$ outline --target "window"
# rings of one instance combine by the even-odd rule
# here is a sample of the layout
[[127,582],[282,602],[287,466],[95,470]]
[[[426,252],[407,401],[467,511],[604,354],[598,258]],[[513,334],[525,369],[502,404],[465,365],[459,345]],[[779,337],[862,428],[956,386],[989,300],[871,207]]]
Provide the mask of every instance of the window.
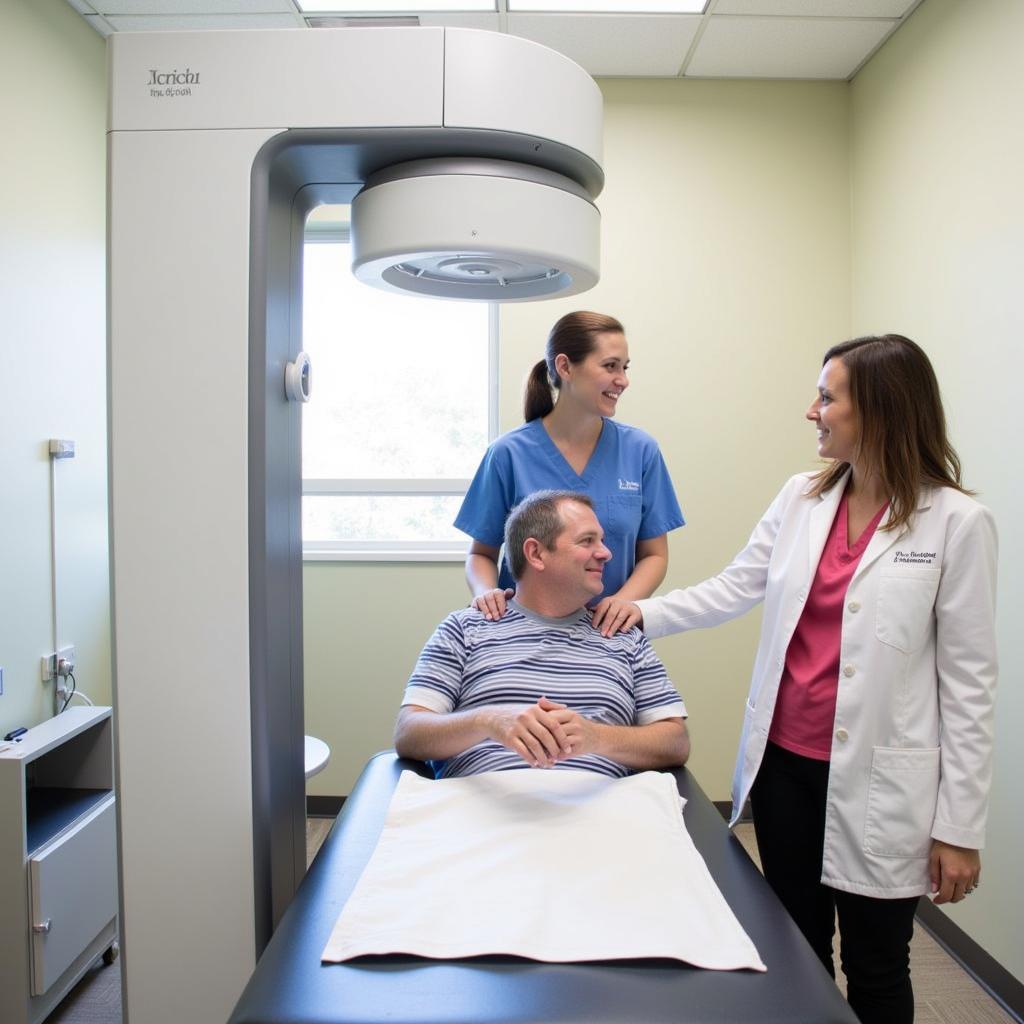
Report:
[[306,559],[462,559],[470,540],[451,525],[473,473],[496,430],[496,306],[393,294],[358,283],[352,275],[346,207],[326,207],[314,212],[307,227],[304,256],[303,345],[313,365],[311,402],[303,406],[303,546]]

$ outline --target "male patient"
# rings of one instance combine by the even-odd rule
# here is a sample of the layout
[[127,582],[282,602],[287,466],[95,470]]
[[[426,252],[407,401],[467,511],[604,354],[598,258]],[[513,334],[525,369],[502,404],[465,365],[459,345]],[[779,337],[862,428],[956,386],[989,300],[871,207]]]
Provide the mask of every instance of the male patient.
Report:
[[453,613],[440,625],[423,650],[407,687],[395,728],[395,747],[400,756],[431,762],[439,779],[523,767],[584,769],[622,777],[634,771],[683,765],[689,753],[685,706],[645,636],[636,628],[606,639],[592,626],[587,602],[602,592],[602,569],[611,556],[589,496],[565,491],[540,491],[527,497],[510,513],[505,530],[505,550],[518,588],[505,616],[493,622],[471,607]]

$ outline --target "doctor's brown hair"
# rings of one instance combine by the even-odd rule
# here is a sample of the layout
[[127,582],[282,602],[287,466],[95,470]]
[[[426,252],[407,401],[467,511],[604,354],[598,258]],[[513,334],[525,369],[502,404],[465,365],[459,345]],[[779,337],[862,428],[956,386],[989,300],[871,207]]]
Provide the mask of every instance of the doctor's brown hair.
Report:
[[536,363],[529,374],[524,395],[524,420],[528,422],[543,417],[552,411],[554,404],[552,389],[559,389],[561,382],[555,367],[555,359],[560,354],[566,355],[571,364],[581,363],[595,349],[595,335],[602,333],[625,333],[622,324],[613,317],[589,311],[579,311],[567,314],[556,322],[549,333],[545,350],[545,358]]
[[[856,457],[880,478],[884,490],[891,495],[891,516],[884,530],[892,530],[907,524],[915,511],[922,487],[926,485],[954,488],[964,493],[973,493],[963,488],[960,459],[947,438],[946,422],[937,379],[927,355],[915,342],[898,334],[855,338],[831,347],[824,355],[822,366],[832,359],[840,359],[848,371],[851,400],[860,426]],[[809,496],[819,496],[833,487],[849,468],[846,462],[837,462],[813,476]]]

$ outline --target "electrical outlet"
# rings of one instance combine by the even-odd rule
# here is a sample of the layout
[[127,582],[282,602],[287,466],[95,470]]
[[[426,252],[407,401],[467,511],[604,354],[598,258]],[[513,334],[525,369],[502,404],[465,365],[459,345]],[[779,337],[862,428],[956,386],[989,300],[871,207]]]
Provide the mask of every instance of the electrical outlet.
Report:
[[[59,648],[57,652],[42,656],[41,661],[41,678],[44,683],[58,676],[58,663],[63,660],[69,663],[73,669],[75,661],[75,646],[66,646]],[[63,685],[63,678],[59,682]]]

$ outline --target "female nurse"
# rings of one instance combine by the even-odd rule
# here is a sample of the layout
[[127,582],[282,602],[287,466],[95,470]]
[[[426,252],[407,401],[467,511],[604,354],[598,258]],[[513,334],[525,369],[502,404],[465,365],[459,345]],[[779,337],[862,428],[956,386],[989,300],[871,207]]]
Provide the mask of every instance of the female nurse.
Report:
[[506,516],[527,494],[544,489],[583,491],[592,498],[612,556],[604,571],[604,592],[594,601],[598,611],[620,610],[633,600],[651,595],[665,577],[668,560],[667,532],[685,523],[657,443],[642,430],[613,421],[619,398],[628,386],[629,355],[624,330],[618,319],[592,312],[574,312],[562,317],[549,333],[545,357],[535,365],[526,384],[523,425],[498,438],[489,448],[473,480],[454,524],[473,539],[466,563],[467,580],[476,606],[490,619],[501,618],[514,584],[506,562],[498,563]]
[[641,621],[649,636],[717,625],[764,601],[764,615],[733,784],[733,823],[749,797],[765,876],[831,974],[833,921],[838,918],[849,1002],[863,1022],[911,1022],[914,1008],[909,971],[909,944],[918,897],[929,892],[936,903],[959,902],[978,886],[989,787],[996,660],[994,622],[997,538],[992,515],[963,489],[958,457],[948,441],[935,372],[922,349],[904,336],[890,335],[848,341],[829,349],[807,417],[817,430],[818,453],[831,463],[818,473],[795,476],[785,485],[734,562],[716,577],[605,617],[604,633]]

